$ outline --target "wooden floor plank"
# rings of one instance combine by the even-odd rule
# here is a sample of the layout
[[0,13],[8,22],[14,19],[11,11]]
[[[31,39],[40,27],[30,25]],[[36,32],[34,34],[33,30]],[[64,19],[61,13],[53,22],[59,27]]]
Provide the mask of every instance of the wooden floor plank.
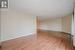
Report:
[[2,43],[2,49],[0,50],[73,50],[73,46],[71,42],[70,35],[64,33],[58,32],[44,31],[39,31],[38,34],[25,37],[23,37],[11,40],[7,41]]

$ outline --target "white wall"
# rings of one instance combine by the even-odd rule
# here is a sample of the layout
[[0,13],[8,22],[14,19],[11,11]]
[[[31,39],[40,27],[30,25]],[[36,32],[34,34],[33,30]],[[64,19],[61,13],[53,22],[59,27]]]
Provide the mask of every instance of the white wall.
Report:
[[[0,37],[1,37],[1,15],[0,17]],[[0,42],[1,42],[1,38],[0,38]],[[0,44],[1,46],[1,43]]]
[[[74,17],[72,21],[72,34],[74,37],[73,36],[74,47],[75,45],[75,14],[74,12]],[[75,13],[75,8],[74,11]]]
[[62,18],[62,31],[67,33],[71,33],[71,29],[72,21],[72,15],[69,15]]
[[72,21],[72,14],[70,14],[70,15],[62,17],[49,19],[45,20],[44,19],[41,23],[40,21],[40,25],[39,28],[45,30],[58,31],[69,33],[71,33],[71,29]]
[[62,31],[62,18],[55,18],[51,19],[48,19],[44,21],[42,21],[40,25],[40,29],[46,30],[57,31]]
[[31,15],[30,15],[20,12],[14,10],[6,9],[2,9],[1,12],[1,41],[4,41],[16,38],[29,35],[31,34],[35,34],[36,32],[36,17],[35,17]]

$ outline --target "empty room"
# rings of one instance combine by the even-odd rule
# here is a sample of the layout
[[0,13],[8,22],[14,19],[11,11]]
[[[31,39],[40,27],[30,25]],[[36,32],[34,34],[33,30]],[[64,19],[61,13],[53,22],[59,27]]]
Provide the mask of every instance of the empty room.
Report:
[[0,50],[75,50],[75,0],[0,0]]

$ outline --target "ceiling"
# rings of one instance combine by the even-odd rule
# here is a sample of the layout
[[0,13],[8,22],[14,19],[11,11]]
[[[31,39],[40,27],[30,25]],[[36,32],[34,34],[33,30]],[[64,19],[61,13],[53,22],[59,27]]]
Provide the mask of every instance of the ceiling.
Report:
[[74,0],[9,0],[9,8],[15,9],[19,11],[22,11],[26,13],[32,14],[34,16],[40,16],[42,19],[45,18],[60,17],[73,13],[71,12],[73,12],[74,4]]

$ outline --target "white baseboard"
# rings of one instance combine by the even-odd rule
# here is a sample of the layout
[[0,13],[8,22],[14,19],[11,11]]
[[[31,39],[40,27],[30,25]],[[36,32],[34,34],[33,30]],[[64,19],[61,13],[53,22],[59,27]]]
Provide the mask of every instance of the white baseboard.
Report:
[[14,39],[22,37],[32,35],[37,33],[30,33],[28,34],[19,36],[7,39],[3,39],[5,40],[1,39],[0,43],[2,43],[2,42]]

